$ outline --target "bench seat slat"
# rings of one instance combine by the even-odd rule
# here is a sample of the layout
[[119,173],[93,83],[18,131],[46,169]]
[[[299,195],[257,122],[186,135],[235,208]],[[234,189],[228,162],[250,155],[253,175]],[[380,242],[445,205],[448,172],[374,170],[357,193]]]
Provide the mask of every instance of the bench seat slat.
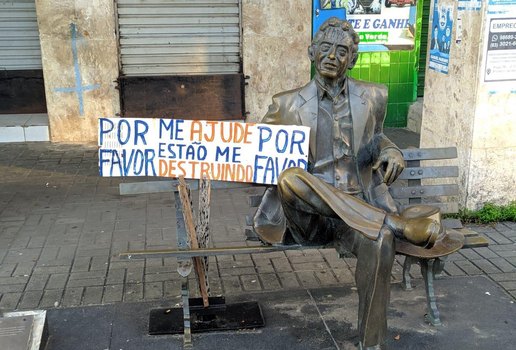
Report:
[[441,166],[437,167],[413,167],[405,168],[400,175],[398,179],[408,180],[413,179],[436,178],[447,178],[458,177],[459,172],[457,166]]
[[403,149],[402,151],[405,161],[424,160],[450,159],[457,158],[457,151],[456,147],[449,147],[445,148],[432,148],[410,149]]
[[458,195],[459,191],[458,185],[454,184],[448,184],[444,185],[430,185],[424,186],[402,187],[396,187],[390,188],[390,193],[394,199],[417,198],[431,197],[440,196],[453,196]]

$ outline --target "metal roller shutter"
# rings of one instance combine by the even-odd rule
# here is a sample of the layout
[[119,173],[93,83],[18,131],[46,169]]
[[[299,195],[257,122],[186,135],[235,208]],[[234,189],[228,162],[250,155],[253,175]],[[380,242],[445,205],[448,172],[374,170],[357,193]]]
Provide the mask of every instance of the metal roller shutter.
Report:
[[0,0],[0,70],[25,70],[42,69],[40,43],[35,4],[35,0],[16,0],[10,1]]
[[200,75],[240,73],[240,19],[239,0],[118,0],[117,8],[118,12],[121,64],[122,74],[126,76]]

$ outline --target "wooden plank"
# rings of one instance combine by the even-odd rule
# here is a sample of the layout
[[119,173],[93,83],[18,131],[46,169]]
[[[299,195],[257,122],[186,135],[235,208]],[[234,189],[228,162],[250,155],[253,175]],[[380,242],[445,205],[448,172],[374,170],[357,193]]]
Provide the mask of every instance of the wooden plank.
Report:
[[[447,202],[443,203],[424,203],[424,205],[428,205],[433,206],[440,208],[441,214],[457,213],[459,207],[457,202]],[[402,211],[409,207],[414,205],[415,204],[411,204],[407,205],[402,205],[400,206],[400,210]]]
[[458,177],[458,166],[440,166],[438,167],[415,167],[405,168],[398,178],[399,179],[405,179],[409,180],[412,179],[435,178],[443,178]]
[[[42,69],[33,69],[31,70],[0,70],[0,104],[0,114],[24,114],[47,113],[45,94],[43,75]],[[0,50],[0,55],[4,55],[9,50]],[[41,60],[38,56],[39,61],[39,65],[41,65]]]
[[404,157],[406,161],[417,160],[427,160],[448,159],[452,159],[457,158],[457,151],[456,147],[448,147],[446,148],[439,148],[403,149],[402,152]]
[[123,101],[122,112],[123,117],[175,118],[193,120],[242,120],[244,115],[243,104],[243,74],[236,74],[202,75],[197,76],[187,75],[147,77],[120,77],[121,100]]
[[[189,236],[191,249],[199,249],[199,246],[195,229],[195,220],[194,220],[189,191],[186,183],[184,177],[180,177],[179,182],[178,189],[183,208],[183,214],[187,232]],[[206,289],[206,277],[204,273],[204,269],[200,256],[193,257],[194,268],[198,277],[201,294],[204,306],[208,308],[209,304],[208,293]]]
[[459,191],[458,185],[454,184],[447,184],[445,185],[432,185],[424,186],[402,187],[398,187],[390,188],[390,192],[393,198],[397,199],[412,198],[419,198],[441,196],[453,196],[458,195]]

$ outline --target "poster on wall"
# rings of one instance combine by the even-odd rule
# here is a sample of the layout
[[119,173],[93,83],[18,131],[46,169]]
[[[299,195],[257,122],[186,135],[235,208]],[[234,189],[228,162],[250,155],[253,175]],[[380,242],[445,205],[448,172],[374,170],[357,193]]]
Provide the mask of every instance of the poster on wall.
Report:
[[484,78],[484,82],[507,81],[516,80],[516,17],[508,18],[490,18],[489,23],[489,28],[486,54]]
[[458,0],[458,6],[457,8],[460,12],[461,10],[470,11],[478,11],[481,9],[482,5],[482,0]]
[[416,0],[314,0],[314,10],[313,33],[315,33],[321,24],[329,17],[334,16],[348,20],[360,36],[359,51],[380,51],[413,49],[414,45],[414,41],[416,18]]
[[105,177],[132,176],[154,176],[176,178],[180,176],[190,179],[208,178],[212,180],[269,184],[276,184],[280,173],[286,168],[297,167],[308,169],[308,148],[310,127],[301,126],[290,126],[234,122],[146,118],[99,118],[99,167],[100,175]]
[[444,74],[448,74],[450,50],[452,39],[453,13],[453,7],[450,5],[439,5],[437,0],[435,0],[434,6],[433,17],[431,32],[430,48],[429,67],[431,69]]
[[484,50],[482,70],[483,82],[489,86],[489,93],[509,91],[515,94],[516,90],[515,84],[516,80],[516,48],[516,0],[489,0],[487,6],[487,23],[489,24],[484,33]]
[[490,15],[501,15],[505,16],[516,15],[516,0],[488,0],[487,7],[487,13]]

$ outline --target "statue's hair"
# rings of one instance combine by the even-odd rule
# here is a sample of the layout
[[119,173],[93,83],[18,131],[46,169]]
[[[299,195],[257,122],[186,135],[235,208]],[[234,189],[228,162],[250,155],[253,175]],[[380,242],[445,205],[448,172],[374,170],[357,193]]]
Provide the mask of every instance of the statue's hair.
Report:
[[353,46],[352,50],[353,58],[351,66],[348,68],[352,69],[358,58],[358,45],[360,40],[359,36],[355,31],[352,26],[348,21],[340,19],[336,17],[331,17],[324,22],[316,33],[309,48],[309,56],[312,58],[316,48],[320,43],[324,36],[326,32],[332,28],[336,28],[348,33],[353,41]]

